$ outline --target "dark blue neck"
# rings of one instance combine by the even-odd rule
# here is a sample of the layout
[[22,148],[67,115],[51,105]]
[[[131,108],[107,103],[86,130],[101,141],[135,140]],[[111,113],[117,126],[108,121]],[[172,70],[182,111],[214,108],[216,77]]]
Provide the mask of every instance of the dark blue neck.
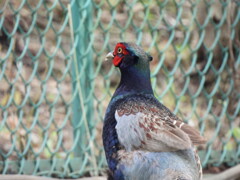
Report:
[[118,96],[119,95],[123,95],[139,93],[149,94],[153,94],[153,92],[150,79],[150,73],[149,69],[143,69],[145,68],[140,69],[140,68],[136,66],[132,66],[124,69],[120,69],[121,73],[121,80],[119,85],[115,93],[114,92],[114,97]]

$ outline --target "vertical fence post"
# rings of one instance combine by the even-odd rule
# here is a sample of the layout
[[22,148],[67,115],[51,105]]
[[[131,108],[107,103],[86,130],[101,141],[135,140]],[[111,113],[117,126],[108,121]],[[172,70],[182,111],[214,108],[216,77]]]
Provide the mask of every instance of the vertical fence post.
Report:
[[[74,130],[74,142],[78,142],[77,143],[74,149],[74,155],[79,157],[84,156],[88,153],[90,154],[89,156],[93,157],[94,155],[93,142],[91,142],[91,136],[93,116],[94,109],[93,106],[93,82],[91,81],[91,77],[93,73],[93,68],[92,45],[90,40],[92,35],[91,31],[92,23],[92,5],[91,0],[72,0],[71,7],[72,26],[74,33],[75,55],[75,64],[74,61],[72,66],[73,82],[73,94],[75,94],[73,102],[73,112],[72,123]],[[93,161],[94,165],[96,163],[95,158]]]

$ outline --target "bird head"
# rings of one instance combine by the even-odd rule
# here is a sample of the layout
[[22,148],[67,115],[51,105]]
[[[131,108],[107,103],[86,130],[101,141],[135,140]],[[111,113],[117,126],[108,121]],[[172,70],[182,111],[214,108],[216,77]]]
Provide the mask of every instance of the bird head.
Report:
[[137,66],[148,67],[149,65],[149,61],[153,60],[152,59],[152,57],[147,53],[139,46],[133,43],[129,43],[121,42],[116,44],[114,51],[111,52],[106,56],[106,60],[112,60],[113,65],[120,68],[120,69],[124,69],[133,66]]

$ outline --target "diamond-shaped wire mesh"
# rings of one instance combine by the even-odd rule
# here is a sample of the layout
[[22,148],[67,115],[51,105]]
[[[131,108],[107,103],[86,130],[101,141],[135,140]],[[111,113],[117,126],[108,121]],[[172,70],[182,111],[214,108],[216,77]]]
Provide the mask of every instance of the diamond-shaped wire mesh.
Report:
[[140,45],[154,57],[151,64],[152,82],[155,94],[161,102],[190,125],[200,129],[201,133],[209,140],[205,146],[199,148],[203,166],[211,165],[218,166],[224,163],[232,165],[240,162],[240,79],[239,75],[240,53],[240,3],[236,0],[144,0],[138,1],[114,0],[81,0],[77,1],[57,0],[0,0],[0,154],[0,172],[4,174],[15,173],[65,177],[78,177],[86,173],[97,174],[102,173],[106,166],[105,158],[101,138],[102,122],[107,105],[119,81],[120,72],[109,63],[103,61],[106,54],[113,49],[115,44],[120,41],[135,42]]

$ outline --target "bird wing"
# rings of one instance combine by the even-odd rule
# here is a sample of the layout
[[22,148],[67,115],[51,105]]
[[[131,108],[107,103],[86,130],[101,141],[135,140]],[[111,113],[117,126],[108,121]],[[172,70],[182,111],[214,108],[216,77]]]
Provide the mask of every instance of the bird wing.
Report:
[[166,109],[162,109],[157,107],[153,105],[146,105],[143,101],[138,103],[127,103],[122,105],[118,107],[115,113],[115,118],[117,122],[116,129],[120,143],[124,146],[127,151],[130,151],[136,149],[141,149],[149,151],[157,152],[166,151],[175,151],[179,150],[188,149],[194,144],[201,144],[205,143],[205,141],[198,131],[186,124],[174,115],[169,113]]

